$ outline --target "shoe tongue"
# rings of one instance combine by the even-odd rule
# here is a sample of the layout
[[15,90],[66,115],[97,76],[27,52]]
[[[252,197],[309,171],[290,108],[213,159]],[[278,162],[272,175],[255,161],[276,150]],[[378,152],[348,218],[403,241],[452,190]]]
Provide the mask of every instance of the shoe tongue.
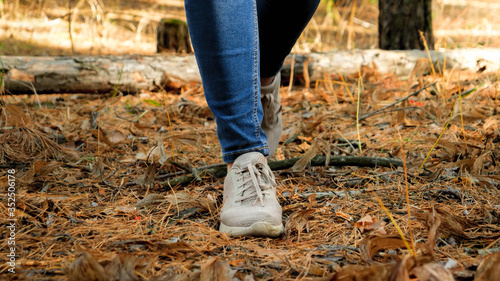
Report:
[[262,154],[258,152],[252,152],[241,155],[237,158],[233,164],[233,166],[239,167],[241,168],[245,168],[250,164],[254,165],[258,163],[266,164],[268,162],[267,161],[263,154]]

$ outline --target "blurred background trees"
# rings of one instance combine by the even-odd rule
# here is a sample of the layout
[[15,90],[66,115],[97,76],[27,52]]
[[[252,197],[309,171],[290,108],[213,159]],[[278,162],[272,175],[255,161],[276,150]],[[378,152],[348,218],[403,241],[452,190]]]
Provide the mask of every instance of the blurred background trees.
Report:
[[[472,1],[456,0],[322,0],[316,14],[294,48],[293,52],[302,53],[325,51],[336,49],[363,49],[378,48],[391,49],[424,48],[418,30],[423,30],[429,48],[500,47],[500,17],[496,17],[500,10],[500,2],[496,0],[478,0]],[[163,19],[185,20],[183,0],[37,0],[0,0],[0,55],[61,55],[82,54],[86,55],[125,54],[154,54],[157,50],[157,29]]]
[[432,21],[432,0],[379,0],[378,35],[379,48],[387,50],[398,50],[425,49],[424,42],[430,49],[434,49],[434,41]]

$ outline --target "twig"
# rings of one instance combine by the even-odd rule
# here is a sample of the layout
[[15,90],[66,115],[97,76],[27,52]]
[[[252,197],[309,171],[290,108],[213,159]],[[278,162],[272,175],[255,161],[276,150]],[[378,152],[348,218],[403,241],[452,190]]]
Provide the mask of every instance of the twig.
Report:
[[359,248],[351,246],[345,245],[319,245],[317,248],[317,250],[321,250],[336,251],[348,250],[356,252],[360,252]]
[[382,108],[370,113],[364,115],[359,118],[359,121],[363,120],[374,115],[376,115],[384,112],[384,110],[397,104],[407,100],[408,99],[413,96],[415,96],[419,94],[419,93],[427,88],[436,84],[436,82],[427,85],[420,89],[397,101]]
[[343,191],[339,191],[321,192],[300,193],[298,195],[299,197],[307,199],[308,198],[312,195],[316,195],[316,200],[319,200],[325,198],[332,198],[337,196],[341,198],[346,198],[346,196],[355,196],[365,191],[363,190],[354,190],[350,191],[346,191],[348,192]]
[[[401,160],[388,158],[376,157],[354,156],[331,156],[330,159],[329,166],[349,166],[372,167],[380,166],[383,167],[401,167],[403,164]],[[226,176],[227,172],[227,164],[221,164],[219,165],[213,165],[205,167],[201,167],[196,169],[199,173],[199,175],[210,175],[219,178]],[[293,158],[279,161],[270,161],[269,164],[270,168],[275,171],[291,168],[300,158]],[[164,186],[187,185],[196,177],[191,174],[183,176],[178,177],[161,183]],[[310,166],[325,166],[326,155],[316,155],[310,162]]]
[[105,181],[116,173],[117,169],[116,167],[114,170],[114,171],[107,176],[103,179],[102,178],[103,183]]
[[424,111],[427,115],[428,116],[433,116],[428,111],[421,107],[415,106],[408,106],[410,107],[399,108],[395,108],[384,110],[376,114],[381,114],[391,112],[400,111],[405,110],[416,109]]
[[71,45],[72,54],[74,55],[75,53],[74,42],[72,32],[72,28],[71,24],[72,20],[72,10],[71,5],[72,7],[72,1],[70,0],[68,2],[68,28]]

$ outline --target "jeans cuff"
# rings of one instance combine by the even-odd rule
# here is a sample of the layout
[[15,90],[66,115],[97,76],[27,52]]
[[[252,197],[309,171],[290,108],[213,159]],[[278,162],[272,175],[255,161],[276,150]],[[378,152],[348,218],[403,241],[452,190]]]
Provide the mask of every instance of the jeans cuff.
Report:
[[246,149],[229,153],[227,153],[223,154],[223,161],[226,163],[231,163],[235,161],[236,159],[237,158],[242,155],[251,152],[259,152],[263,154],[263,155],[267,157],[270,153],[270,151],[268,147],[267,146],[265,147],[261,147]]

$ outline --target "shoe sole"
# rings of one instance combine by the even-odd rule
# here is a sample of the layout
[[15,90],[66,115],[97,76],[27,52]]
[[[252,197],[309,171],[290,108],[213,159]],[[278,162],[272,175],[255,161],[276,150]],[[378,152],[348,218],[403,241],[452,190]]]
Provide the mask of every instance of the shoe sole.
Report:
[[274,238],[280,236],[283,232],[284,226],[281,224],[277,226],[274,226],[267,222],[256,222],[248,227],[231,227],[227,226],[222,223],[221,222],[219,231],[230,234],[232,236],[258,236],[269,237]]

